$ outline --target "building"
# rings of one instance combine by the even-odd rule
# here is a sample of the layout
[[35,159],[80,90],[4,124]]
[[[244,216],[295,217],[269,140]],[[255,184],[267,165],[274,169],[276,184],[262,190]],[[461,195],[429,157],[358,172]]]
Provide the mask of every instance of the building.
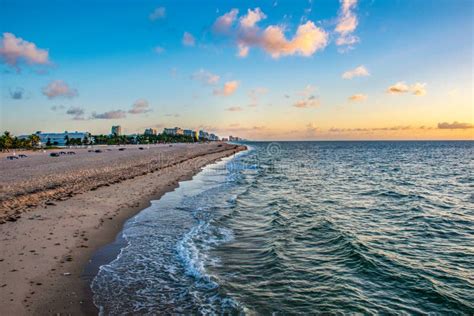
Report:
[[147,128],[146,130],[145,128],[144,135],[150,136],[155,135],[157,135],[157,129],[151,128]]
[[204,140],[209,140],[209,133],[202,130],[200,130],[199,133],[199,139]]
[[122,134],[122,129],[120,125],[115,125],[117,126],[112,126],[111,131],[111,135],[114,136],[121,136]]
[[66,146],[74,140],[78,143],[87,144],[93,141],[90,132],[70,132],[66,131],[63,133],[44,133],[39,131],[35,134],[39,136],[41,144],[42,145]]
[[242,141],[242,138],[239,137],[229,136],[229,141],[235,141],[233,142]]
[[179,135],[184,135],[184,131],[180,128],[178,127],[174,127],[176,128],[164,128],[163,133],[164,134],[176,136]]
[[212,133],[209,135],[209,140],[212,141],[219,141],[219,137],[216,135]]
[[199,139],[199,135],[198,132],[197,132],[193,130],[184,130],[183,133],[185,136],[189,136],[193,138],[194,139],[198,140]]

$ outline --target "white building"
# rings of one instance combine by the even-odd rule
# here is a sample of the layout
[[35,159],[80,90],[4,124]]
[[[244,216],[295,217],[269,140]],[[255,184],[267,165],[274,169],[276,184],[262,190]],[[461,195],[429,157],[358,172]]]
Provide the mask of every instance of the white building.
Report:
[[164,128],[163,133],[169,135],[175,135],[173,136],[180,135],[184,135],[184,131],[180,128],[178,127],[174,127],[176,128]]
[[205,140],[209,140],[209,133],[202,130],[200,130],[199,133],[199,139]]
[[185,136],[189,136],[194,138],[195,139],[199,139],[199,135],[198,132],[197,132],[193,130],[184,130],[183,133]]
[[212,141],[218,141],[219,139],[220,138],[216,135],[212,133],[209,135],[209,140]]
[[35,134],[39,136],[42,145],[46,145],[46,144],[50,145],[59,146],[66,146],[67,140],[80,139],[81,143],[87,142],[88,143],[93,141],[89,132],[70,132],[66,131],[63,133],[44,133],[39,131]]

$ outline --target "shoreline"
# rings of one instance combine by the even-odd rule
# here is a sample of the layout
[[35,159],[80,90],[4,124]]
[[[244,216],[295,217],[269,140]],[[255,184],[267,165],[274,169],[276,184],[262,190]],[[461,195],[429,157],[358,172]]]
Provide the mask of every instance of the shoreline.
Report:
[[218,150],[209,148],[206,154],[200,155],[189,154],[189,158],[124,180],[75,194],[63,200],[51,202],[30,209],[14,222],[7,222],[0,226],[3,248],[0,258],[0,265],[2,272],[0,282],[0,297],[2,314],[8,315],[47,314],[97,314],[98,310],[93,303],[89,282],[95,275],[84,275],[83,270],[95,259],[91,256],[103,247],[112,243],[120,233],[126,221],[168,192],[179,186],[179,182],[190,179],[206,165],[246,149],[242,146],[225,144],[225,148]]

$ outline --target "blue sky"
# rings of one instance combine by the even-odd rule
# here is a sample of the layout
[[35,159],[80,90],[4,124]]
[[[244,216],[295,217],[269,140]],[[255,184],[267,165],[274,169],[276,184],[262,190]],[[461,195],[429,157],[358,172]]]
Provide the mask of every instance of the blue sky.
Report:
[[[358,38],[353,44],[337,45],[341,34],[335,31],[344,19],[344,1],[331,0],[291,1],[21,1],[3,0],[0,12],[0,34],[8,33],[48,52],[48,62],[32,62],[18,54],[15,66],[3,56],[1,80],[1,129],[18,134],[36,131],[88,130],[94,133],[108,133],[111,125],[120,123],[128,133],[142,132],[145,127],[177,126],[208,129],[222,135],[237,134],[254,139],[350,139],[473,138],[472,52],[473,44],[473,2],[468,0],[366,1],[344,0],[351,4],[346,16],[356,20],[356,25],[350,25],[346,34]],[[313,45],[319,43],[323,47],[303,52],[298,47],[283,54],[267,47],[273,42],[264,35],[267,27],[276,26],[290,42],[300,26],[310,22],[313,35],[325,34],[325,41],[311,38]],[[265,16],[251,26],[259,38],[243,37],[239,21],[247,15],[249,9]],[[228,31],[221,33],[216,31],[216,20],[233,9],[239,10]],[[60,91],[48,96],[43,91],[55,81],[63,82],[73,93],[68,95]],[[345,79],[341,75],[362,66],[367,74]],[[249,47],[248,56],[237,56],[239,37]],[[194,45],[183,44],[185,31],[194,37]],[[203,77],[210,75],[218,76],[218,80],[208,84]],[[224,84],[232,82],[237,86],[224,93]],[[135,104],[141,104],[143,111],[129,112]],[[101,114],[120,111],[107,120]],[[438,124],[445,122],[449,128],[438,128]],[[159,17],[149,18],[157,8]],[[389,89],[401,82],[402,89]],[[424,87],[415,95],[416,87]],[[13,98],[14,92],[22,97]]]

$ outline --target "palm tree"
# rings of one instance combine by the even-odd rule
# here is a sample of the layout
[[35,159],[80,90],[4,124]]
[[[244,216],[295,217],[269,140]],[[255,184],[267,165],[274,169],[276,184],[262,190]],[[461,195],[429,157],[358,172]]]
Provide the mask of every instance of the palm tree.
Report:
[[0,149],[3,151],[7,151],[7,153],[12,146],[13,144],[13,139],[10,133],[11,132],[6,131],[5,130],[4,135],[0,136]]
[[37,134],[33,134],[28,137],[30,141],[32,146],[34,147],[38,146],[38,145],[40,142],[40,138]]

